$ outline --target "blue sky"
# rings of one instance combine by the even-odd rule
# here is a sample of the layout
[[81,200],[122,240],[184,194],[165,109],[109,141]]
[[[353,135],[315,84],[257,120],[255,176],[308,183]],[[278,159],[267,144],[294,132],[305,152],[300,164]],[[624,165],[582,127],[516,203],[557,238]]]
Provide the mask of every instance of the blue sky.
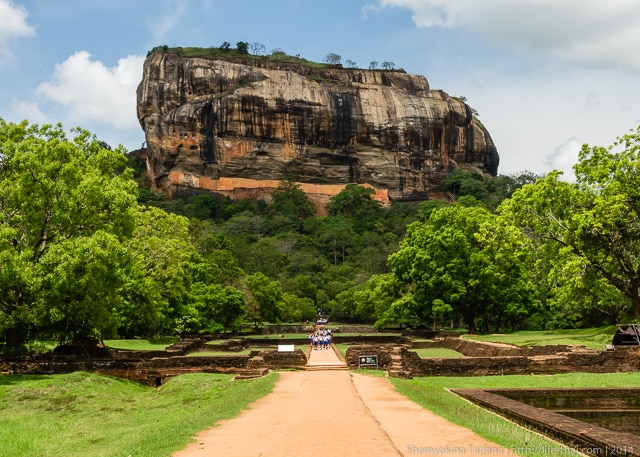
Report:
[[26,119],[33,123],[63,123],[65,127],[82,126],[113,146],[121,144],[130,150],[140,147],[145,138],[135,116],[135,89],[141,78],[142,65],[147,52],[156,45],[209,47],[242,41],[263,43],[268,52],[277,49],[318,62],[333,52],[365,69],[371,61],[389,61],[411,73],[424,75],[432,87],[456,96],[465,96],[491,134],[501,156],[500,173],[510,174],[528,170],[541,174],[558,168],[570,179],[581,144],[606,146],[640,124],[640,2],[633,0],[299,0],[0,0],[0,117],[15,122]]

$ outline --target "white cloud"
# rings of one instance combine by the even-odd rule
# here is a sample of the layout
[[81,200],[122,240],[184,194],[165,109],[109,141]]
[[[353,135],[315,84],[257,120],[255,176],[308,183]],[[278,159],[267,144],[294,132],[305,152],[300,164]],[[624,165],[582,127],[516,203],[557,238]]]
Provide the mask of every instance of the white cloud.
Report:
[[32,123],[42,124],[51,122],[48,118],[45,113],[43,113],[38,104],[34,102],[19,101],[15,101],[12,107],[14,112],[21,120],[25,119]]
[[564,172],[563,178],[569,181],[574,181],[575,179],[573,171],[573,167],[578,161],[579,153],[584,142],[574,137],[568,139],[562,144],[556,147],[555,151],[551,154],[546,155],[544,159],[544,163],[549,170],[557,170]]
[[0,0],[0,63],[5,60],[9,59],[12,55],[8,43],[11,40],[26,37],[30,37],[35,35],[35,28],[26,23],[27,13],[24,7],[14,5],[10,0]]
[[619,136],[640,124],[640,94],[637,90],[637,77],[627,73],[583,71],[577,72],[563,72],[561,67],[557,72],[533,74],[518,79],[484,72],[481,78],[483,84],[477,84],[475,79],[456,80],[457,91],[468,97],[470,105],[479,111],[480,118],[491,134],[500,155],[500,173],[509,174],[527,170],[540,174],[556,169],[563,171],[567,179],[573,176],[572,166],[577,162],[578,152],[583,142],[592,146],[608,146]]
[[62,64],[57,64],[52,80],[40,84],[37,89],[37,94],[62,106],[64,122],[78,123],[99,122],[122,130],[139,129],[136,113],[136,88],[142,77],[143,56],[132,55],[118,60],[117,66],[110,68],[98,61],[92,61],[89,52],[79,51],[68,58]]
[[503,46],[516,46],[586,65],[605,68],[616,67],[640,72],[640,53],[636,52],[640,45],[640,2],[634,0],[535,0],[378,0],[381,7],[403,7],[412,10],[414,23],[419,27],[466,27]]

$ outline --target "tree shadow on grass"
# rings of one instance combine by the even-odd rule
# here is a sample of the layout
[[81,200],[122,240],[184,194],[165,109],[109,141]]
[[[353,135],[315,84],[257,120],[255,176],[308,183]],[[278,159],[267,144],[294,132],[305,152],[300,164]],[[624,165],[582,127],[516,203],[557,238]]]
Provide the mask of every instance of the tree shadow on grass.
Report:
[[53,377],[50,375],[19,375],[7,374],[5,375],[0,375],[0,386],[7,386],[28,383],[30,382],[48,380]]

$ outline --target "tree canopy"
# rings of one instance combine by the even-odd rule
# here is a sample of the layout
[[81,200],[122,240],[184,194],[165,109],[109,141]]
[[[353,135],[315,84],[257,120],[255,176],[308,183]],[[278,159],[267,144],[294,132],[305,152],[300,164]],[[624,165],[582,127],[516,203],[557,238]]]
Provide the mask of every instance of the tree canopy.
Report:
[[15,345],[34,338],[54,338],[63,343],[78,337],[125,337],[239,330],[245,322],[289,322],[313,319],[319,309],[337,319],[388,326],[432,327],[452,322],[473,329],[481,322],[484,330],[600,325],[640,316],[640,193],[637,172],[640,165],[640,130],[626,134],[609,147],[583,146],[576,168],[576,183],[564,181],[557,171],[540,178],[527,171],[517,176],[489,177],[463,171],[453,172],[441,187],[455,197],[455,202],[394,203],[385,207],[373,199],[374,189],[350,183],[330,201],[322,215],[296,183],[283,180],[267,201],[233,200],[219,195],[202,193],[171,200],[138,187],[134,174],[145,172],[137,163],[129,167],[123,147],[113,149],[79,127],[66,133],[61,125],[12,124],[0,119],[0,342]]
[[[116,299],[108,287],[118,288],[122,281],[121,270],[129,260],[120,250],[120,241],[131,235],[135,224],[136,185],[132,178],[132,171],[125,168],[126,159],[122,151],[106,149],[88,132],[76,129],[72,139],[68,139],[61,125],[30,125],[26,122],[12,124],[0,119],[0,329],[15,337],[24,336],[28,328],[38,325],[66,326],[80,332],[111,325],[107,311]],[[100,303],[101,309],[90,310],[96,301]],[[88,313],[95,315],[93,319],[87,320]],[[104,284],[100,291],[93,286]]]
[[398,252],[390,256],[389,261],[398,282],[405,285],[406,291],[400,299],[392,305],[390,310],[411,326],[427,326],[435,315],[451,314],[463,318],[472,331],[475,327],[476,319],[481,318],[499,328],[503,320],[509,320],[513,323],[530,313],[536,300],[534,290],[522,263],[523,247],[524,240],[519,231],[501,224],[497,218],[484,208],[452,205],[433,212],[428,220],[410,225]]
[[574,258],[581,263],[585,277],[599,278],[622,293],[631,304],[633,317],[640,317],[640,260],[637,255],[640,250],[640,190],[637,172],[640,166],[640,131],[636,130],[618,139],[613,145],[606,147],[584,145],[579,156],[579,162],[575,165],[576,183],[561,182],[559,173],[553,173],[531,185],[527,185],[515,192],[502,211],[542,242],[556,243],[569,259]]

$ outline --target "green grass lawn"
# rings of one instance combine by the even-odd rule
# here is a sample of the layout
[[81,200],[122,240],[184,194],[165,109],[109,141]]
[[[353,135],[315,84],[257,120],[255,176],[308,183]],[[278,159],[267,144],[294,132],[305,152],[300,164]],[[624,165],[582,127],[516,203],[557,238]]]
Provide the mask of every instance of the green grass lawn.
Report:
[[464,338],[482,341],[486,341],[513,344],[520,346],[553,345],[583,345],[589,348],[603,350],[606,344],[611,344],[616,329],[615,325],[597,328],[542,331],[521,331],[502,334],[470,335],[472,334],[465,335]]
[[[211,350],[205,351],[199,351],[190,353],[189,356],[222,356],[245,355],[249,355],[251,351],[260,350],[276,350],[278,345],[274,343],[272,346],[264,347],[266,346],[252,346],[244,349],[240,351],[224,351],[216,350],[215,344],[211,346]],[[293,347],[297,350],[302,350],[303,353],[306,352],[308,345],[304,344],[302,345],[296,345]]]
[[105,346],[115,349],[124,350],[136,350],[140,351],[145,350],[161,351],[178,341],[178,338],[172,337],[164,337],[155,340],[139,339],[104,340]]
[[424,358],[435,358],[458,357],[464,357],[464,355],[454,350],[446,348],[419,348],[410,350],[417,353],[419,357]]
[[187,354],[189,356],[203,357],[218,356],[228,356],[245,355],[249,355],[252,349],[248,348],[249,349],[244,349],[240,351],[198,351]]
[[[250,403],[270,392],[277,378],[276,373],[253,380],[233,381],[231,375],[209,374],[186,374],[173,379],[157,389],[143,386],[133,382],[100,375],[79,372],[71,374],[50,376],[4,375],[0,379],[0,457],[41,456],[99,457],[116,456],[157,457],[168,456],[186,445],[198,431],[222,419],[234,417]],[[559,445],[470,403],[446,390],[452,388],[640,387],[640,373],[592,374],[577,374],[470,377],[429,377],[410,380],[391,379],[399,392],[426,408],[508,449],[525,446],[532,449],[556,449]],[[546,455],[533,452],[527,456]],[[374,375],[385,375],[382,370]]]
[[280,336],[280,334],[253,335],[244,336],[247,339],[270,339],[274,340],[274,343],[279,340],[302,339],[307,339],[307,333],[293,333],[291,334],[287,334],[283,337]]
[[640,373],[610,373],[606,374],[574,373],[573,374],[470,377],[434,377],[416,378],[412,380],[390,379],[398,391],[417,403],[452,422],[470,429],[487,439],[509,449],[526,447],[532,451],[527,453],[527,457],[549,456],[548,449],[558,449],[557,455],[562,455],[561,446],[533,432],[518,426],[497,415],[475,405],[446,390],[452,388],[500,388],[613,387],[640,387]]
[[55,457],[99,457],[116,456],[157,457],[168,456],[187,445],[197,432],[220,420],[236,416],[250,403],[270,392],[277,378],[277,373],[253,380],[232,381],[232,375],[210,374],[187,374],[176,377],[157,389],[143,386],[133,382],[94,374],[78,372],[71,374],[50,376],[0,375],[0,457],[40,456]]
[[340,343],[336,343],[335,345],[338,349],[342,355],[342,356],[346,358],[346,354],[347,350],[351,345],[350,344]]

